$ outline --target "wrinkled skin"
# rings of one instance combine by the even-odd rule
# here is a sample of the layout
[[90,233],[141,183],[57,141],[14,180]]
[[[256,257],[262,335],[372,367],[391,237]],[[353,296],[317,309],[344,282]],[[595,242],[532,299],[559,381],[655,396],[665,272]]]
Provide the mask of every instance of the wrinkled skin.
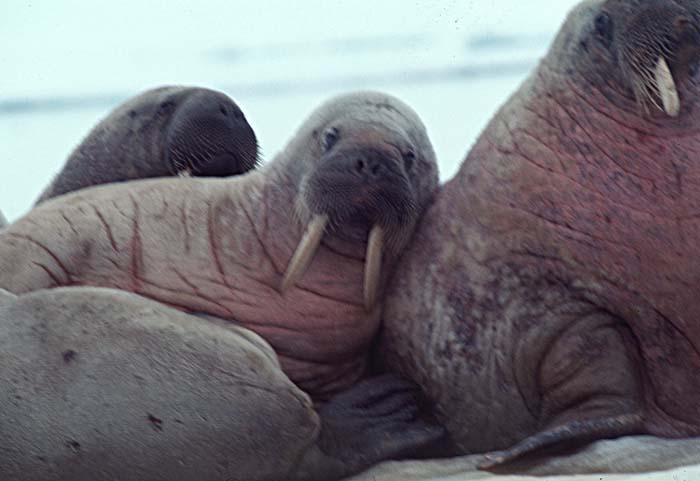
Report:
[[[409,236],[420,210],[406,211],[406,205],[425,205],[437,186],[437,172],[433,151],[420,120],[408,107],[391,97],[377,93],[350,94],[328,102],[310,117],[284,151],[268,165],[245,176],[225,180],[199,179],[165,179],[127,183],[85,190],[41,206],[9,227],[0,237],[0,287],[16,293],[64,285],[85,285],[121,288],[180,308],[232,320],[259,333],[274,346],[289,377],[314,397],[325,397],[355,383],[364,373],[368,346],[378,327],[379,308],[367,310],[362,300],[366,240],[371,226],[383,225],[388,240],[383,258],[386,274]],[[285,293],[280,292],[283,272],[302,236],[307,219],[320,214],[329,215],[331,223],[305,275]],[[371,166],[383,168],[392,175],[365,175]],[[415,159],[406,164],[402,152],[410,152]],[[318,200],[332,195],[333,203],[324,204]],[[297,205],[299,220],[290,212]]]
[[[18,295],[46,288],[81,285],[123,289],[194,314],[223,319],[255,331],[271,344],[286,375],[318,403],[321,431],[308,439],[308,447],[295,472],[298,479],[338,479],[384,459],[407,454],[441,437],[443,430],[418,418],[412,385],[392,377],[357,382],[364,376],[369,346],[377,331],[381,305],[367,305],[365,262],[369,232],[379,226],[384,234],[376,298],[381,298],[384,281],[438,183],[433,150],[417,114],[395,98],[370,92],[341,96],[326,103],[310,117],[284,151],[265,167],[231,179],[166,179],[138,181],[91,188],[44,203],[0,233],[0,287]],[[285,269],[303,235],[305,224],[321,216],[330,220],[307,270],[282,292]],[[255,423],[245,429],[260,429]]]
[[[595,439],[642,433],[665,437],[684,437],[700,435],[700,300],[697,293],[700,277],[700,112],[698,75],[700,4],[689,1],[586,1],[573,10],[543,62],[490,122],[454,178],[443,187],[421,222],[388,290],[385,306],[385,329],[380,350],[388,366],[421,384],[453,440],[452,452],[477,453],[493,451],[480,465],[487,469],[550,445],[565,446]],[[651,84],[653,102],[640,96],[637,86],[646,80],[629,72],[652,67],[663,54],[676,84],[680,105],[676,112],[668,89],[665,103]]]
[[[311,400],[283,374],[273,350],[265,341],[248,330],[223,321],[204,320],[121,290],[75,287],[39,291],[17,297],[0,290],[0,462],[4,479],[16,481],[104,481],[117,479],[153,481],[223,481],[238,480],[257,481],[334,479],[376,461],[379,446],[385,455],[399,456],[411,448],[414,440],[426,432],[411,419],[415,418],[412,385],[388,375],[357,385],[362,389],[348,391],[315,413]],[[382,396],[366,397],[380,385]],[[356,447],[351,453],[344,449],[344,442]]]
[[210,177],[223,177],[245,173],[255,167],[258,161],[258,148],[256,136],[239,107],[225,94],[205,88],[166,86],[150,90],[130,99],[116,108],[92,130],[70,155],[63,168],[38,199],[38,203],[63,194],[95,185],[147,178],[186,175]]

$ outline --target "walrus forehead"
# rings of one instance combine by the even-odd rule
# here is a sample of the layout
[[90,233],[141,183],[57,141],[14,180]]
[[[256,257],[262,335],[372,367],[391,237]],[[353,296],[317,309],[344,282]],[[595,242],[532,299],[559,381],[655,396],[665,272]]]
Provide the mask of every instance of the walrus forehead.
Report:
[[366,124],[355,125],[348,129],[345,136],[346,140],[350,140],[360,148],[364,146],[381,150],[396,150],[398,154],[412,142],[404,132],[386,125],[375,123],[364,123]]
[[349,117],[344,117],[328,124],[328,127],[334,127],[338,129],[341,137],[347,139],[351,139],[359,144],[382,146],[391,145],[401,149],[414,146],[418,148],[419,142],[417,142],[414,130],[395,121],[395,119],[384,119],[378,118],[364,119]]
[[[690,20],[693,16],[696,23],[700,20],[700,3],[696,0],[584,0],[575,6],[567,16],[567,23],[572,26],[577,25],[582,29],[593,29],[593,18],[602,12],[607,13],[613,17],[615,21],[621,23],[623,28],[615,29],[621,32],[625,32],[625,25],[635,20],[636,14],[642,11],[653,11],[657,14],[668,11],[670,16],[680,12]],[[664,22],[663,15],[658,15],[653,19],[660,23]],[[653,26],[655,22],[648,22],[648,26]]]
[[418,117],[413,113],[397,107],[388,108],[393,104],[386,103],[387,107],[378,107],[376,103],[356,103],[329,109],[325,114],[311,123],[316,126],[315,132],[333,126],[349,129],[373,129],[385,132],[389,135],[410,139],[417,142],[424,138],[427,142],[427,134],[424,126]]
[[350,116],[358,120],[378,120],[384,122],[394,122],[401,123],[407,126],[423,126],[420,118],[409,106],[398,99],[379,92],[357,92],[340,96],[330,100],[317,111],[318,115],[327,119],[334,118],[341,118],[345,116]]

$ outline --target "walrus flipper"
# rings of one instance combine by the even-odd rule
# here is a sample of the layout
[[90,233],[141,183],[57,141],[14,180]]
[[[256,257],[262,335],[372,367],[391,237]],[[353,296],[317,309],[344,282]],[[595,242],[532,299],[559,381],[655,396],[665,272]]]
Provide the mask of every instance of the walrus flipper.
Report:
[[554,338],[537,371],[538,389],[542,394],[540,401],[540,430],[505,450],[486,454],[483,462],[478,466],[482,469],[490,469],[547,447],[567,448],[596,440],[645,433],[644,415],[640,402],[641,381],[634,360],[633,350],[626,344],[629,338],[629,330],[623,322],[604,312],[595,312],[577,318],[562,334]]
[[575,421],[546,430],[529,437],[510,448],[505,450],[488,453],[478,465],[478,469],[489,470],[505,464],[527,454],[543,448],[565,443],[587,442],[593,439],[615,438],[620,436],[638,434],[643,431],[642,416],[638,414],[627,414],[609,417],[589,419],[582,421]]
[[354,474],[380,461],[408,456],[437,441],[445,435],[444,427],[419,419],[416,395],[417,386],[393,374],[388,374],[365,380],[333,398],[318,411],[322,427],[316,446],[307,452],[290,479],[307,481],[334,479]]

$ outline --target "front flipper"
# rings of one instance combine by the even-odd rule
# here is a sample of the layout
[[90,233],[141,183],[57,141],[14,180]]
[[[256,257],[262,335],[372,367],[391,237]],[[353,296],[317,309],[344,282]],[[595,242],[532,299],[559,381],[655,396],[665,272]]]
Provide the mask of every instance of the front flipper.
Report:
[[290,479],[301,480],[329,480],[352,475],[381,461],[408,456],[437,441],[446,433],[443,427],[419,418],[417,389],[415,385],[392,374],[388,374],[365,380],[333,398],[318,410],[321,421],[321,430],[317,444],[301,459],[294,474]]
[[641,433],[643,428],[642,416],[637,414],[629,414],[603,418],[589,419],[581,421],[575,421],[546,430],[529,437],[506,450],[492,452],[485,455],[483,460],[478,465],[478,469],[489,470],[507,463],[534,451],[561,443],[582,442],[599,439],[612,438]]
[[629,329],[625,324],[605,313],[596,312],[585,317],[553,340],[551,346],[536,365],[537,388],[540,393],[539,412],[540,430],[520,441],[508,449],[487,454],[479,465],[479,469],[492,469],[545,448],[566,448],[597,440],[644,433],[644,421],[642,413],[642,384],[638,359]]

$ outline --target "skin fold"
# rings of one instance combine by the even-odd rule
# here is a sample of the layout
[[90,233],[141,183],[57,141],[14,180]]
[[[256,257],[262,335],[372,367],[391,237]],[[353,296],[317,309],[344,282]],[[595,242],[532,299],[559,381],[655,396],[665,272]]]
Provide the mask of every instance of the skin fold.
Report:
[[571,12],[546,57],[491,121],[452,180],[442,188],[427,211],[388,288],[380,353],[388,367],[421,384],[453,441],[448,453],[489,453],[480,467],[489,469],[553,445],[561,448],[596,439],[643,433],[664,437],[687,437],[700,435],[700,303],[696,291],[700,270],[700,172],[698,168],[700,114],[698,68],[700,49],[700,10],[696,1],[595,0],[583,2]]
[[[0,288],[23,297],[41,289],[97,287],[127,291],[215,322],[228,322],[255,332],[271,345],[282,373],[314,401],[315,411],[298,422],[315,425],[314,430],[301,432],[305,445],[293,464],[285,464],[271,479],[330,480],[349,475],[383,459],[405,456],[443,436],[443,429],[419,418],[414,384],[390,375],[364,381],[369,347],[377,331],[384,284],[438,182],[434,154],[423,125],[415,113],[398,99],[379,93],[365,92],[333,98],[312,114],[283,151],[271,162],[242,176],[224,179],[169,179],[143,180],[88,188],[45,202],[0,233]],[[318,243],[309,255],[306,231],[322,224]],[[293,256],[305,250],[306,264],[293,269]],[[95,329],[112,317],[109,310],[95,317]],[[239,423],[246,416],[233,410],[230,416]],[[253,420],[239,429],[261,429]],[[275,450],[259,452],[260,463]],[[270,386],[271,397],[280,388]],[[232,454],[231,463],[242,461]]]

